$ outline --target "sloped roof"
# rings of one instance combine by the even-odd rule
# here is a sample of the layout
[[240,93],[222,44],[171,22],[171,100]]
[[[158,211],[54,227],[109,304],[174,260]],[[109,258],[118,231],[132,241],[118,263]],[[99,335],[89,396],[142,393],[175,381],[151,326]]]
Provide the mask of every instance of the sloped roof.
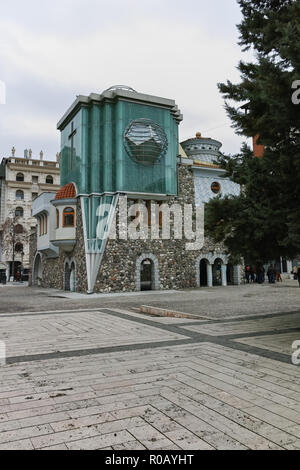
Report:
[[67,199],[75,198],[76,196],[76,189],[73,183],[69,183],[65,185],[56,193],[55,200],[62,199]]

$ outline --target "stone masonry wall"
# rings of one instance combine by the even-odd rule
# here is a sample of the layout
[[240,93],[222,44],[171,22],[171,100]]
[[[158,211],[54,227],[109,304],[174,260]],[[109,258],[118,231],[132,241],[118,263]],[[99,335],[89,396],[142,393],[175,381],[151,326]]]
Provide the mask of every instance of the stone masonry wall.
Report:
[[[210,251],[217,253],[223,253],[222,245],[217,247],[207,240],[202,250],[188,251],[184,246],[189,240],[182,238],[182,240],[108,240],[106,248],[98,275],[94,290],[96,292],[108,292],[135,291],[137,287],[137,273],[141,266],[136,264],[139,257],[149,254],[158,261],[158,270],[159,274],[156,285],[161,289],[179,289],[197,286],[195,263],[200,254]],[[80,204],[78,203],[76,214],[76,244],[72,252],[66,254],[61,250],[58,258],[50,259],[42,256],[43,272],[42,286],[60,289],[64,289],[64,266],[66,260],[75,262],[76,268],[76,292],[87,292],[87,282],[82,221]],[[183,204],[194,204],[194,183],[192,170],[189,166],[178,164],[178,197],[170,199],[169,206],[176,202],[181,204],[183,209]]]

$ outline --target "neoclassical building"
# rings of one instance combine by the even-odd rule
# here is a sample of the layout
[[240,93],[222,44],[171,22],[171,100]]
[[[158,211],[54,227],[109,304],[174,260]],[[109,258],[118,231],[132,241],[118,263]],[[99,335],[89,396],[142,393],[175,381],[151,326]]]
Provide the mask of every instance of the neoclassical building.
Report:
[[[59,156],[56,157],[56,161],[51,161],[45,160],[41,151],[38,157],[34,157],[31,149],[24,151],[24,157],[16,156],[16,152],[13,146],[11,156],[3,158],[0,165],[0,274],[8,280],[11,278],[16,278],[18,271],[24,280],[28,278],[28,272],[31,267],[31,262],[29,259],[29,238],[31,230],[36,224],[36,220],[32,215],[32,203],[38,196],[46,191],[57,191],[60,186]],[[48,230],[45,225],[44,230]]]
[[[223,177],[225,173],[214,163],[222,144],[214,139],[204,138],[200,134],[179,144],[178,130],[182,117],[175,101],[137,92],[129,87],[115,86],[101,93],[78,97],[59,122],[57,126],[61,133],[61,187],[57,192],[47,191],[34,200],[32,214],[37,220],[37,231],[31,240],[32,284],[86,293],[169,289],[236,284],[240,284],[240,267],[232,265],[222,246],[216,246],[203,236],[203,204],[216,195],[237,194],[240,188]],[[165,229],[165,220],[169,220],[169,230]]]

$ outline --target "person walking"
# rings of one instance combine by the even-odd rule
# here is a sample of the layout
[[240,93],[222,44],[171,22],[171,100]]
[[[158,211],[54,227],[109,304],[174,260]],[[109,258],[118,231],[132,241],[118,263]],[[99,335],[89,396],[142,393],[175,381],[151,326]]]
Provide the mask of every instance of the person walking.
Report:
[[275,283],[275,278],[276,272],[273,266],[274,265],[270,265],[268,268],[267,272],[267,276],[269,281],[269,283]]
[[271,264],[268,268],[267,273],[267,275],[269,283],[271,283],[271,268],[272,270],[271,266]]
[[298,266],[297,274],[297,278],[299,285],[300,288],[300,266]]
[[251,271],[251,281],[253,284],[256,280],[256,267],[254,266],[252,266]]
[[250,265],[246,265],[245,268],[245,275],[247,283],[251,282],[250,281],[251,272],[251,268]]
[[297,280],[297,276],[298,266],[294,266],[292,271],[294,280]]
[[263,284],[265,279],[265,270],[263,265],[259,265],[257,268],[257,274],[258,282],[259,284]]

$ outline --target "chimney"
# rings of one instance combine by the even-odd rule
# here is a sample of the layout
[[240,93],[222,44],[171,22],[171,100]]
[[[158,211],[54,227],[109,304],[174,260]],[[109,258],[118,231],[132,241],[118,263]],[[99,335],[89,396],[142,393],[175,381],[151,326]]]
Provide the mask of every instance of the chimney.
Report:
[[258,133],[257,135],[253,137],[253,147],[254,157],[258,158],[262,158],[264,154],[264,145],[258,144],[257,142],[259,138],[259,137]]
[[31,160],[32,156],[32,149],[29,149],[29,157]]
[[41,149],[40,156],[40,160],[43,160],[43,152]]

